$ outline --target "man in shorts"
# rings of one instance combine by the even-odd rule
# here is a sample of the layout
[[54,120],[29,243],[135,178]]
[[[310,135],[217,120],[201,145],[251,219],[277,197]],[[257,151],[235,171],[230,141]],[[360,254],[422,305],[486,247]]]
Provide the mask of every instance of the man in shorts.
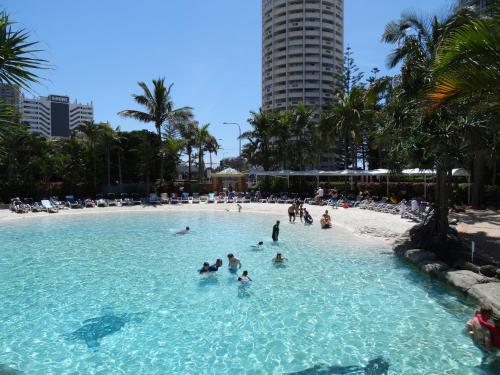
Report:
[[295,204],[291,204],[293,205],[288,208],[289,223],[290,222],[295,222],[296,216],[296,208]]

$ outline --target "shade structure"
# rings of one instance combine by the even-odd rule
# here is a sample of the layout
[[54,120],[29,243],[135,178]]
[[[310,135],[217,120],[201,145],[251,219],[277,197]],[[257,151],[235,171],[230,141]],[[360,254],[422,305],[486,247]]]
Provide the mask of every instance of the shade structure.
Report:
[[226,168],[220,172],[216,173],[211,176],[221,178],[228,177],[243,177],[246,175],[243,173],[238,171],[238,170],[231,168]]

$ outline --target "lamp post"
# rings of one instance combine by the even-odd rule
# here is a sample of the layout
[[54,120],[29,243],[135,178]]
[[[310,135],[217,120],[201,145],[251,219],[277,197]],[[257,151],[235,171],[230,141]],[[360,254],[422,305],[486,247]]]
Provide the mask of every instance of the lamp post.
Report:
[[238,126],[239,134],[239,158],[241,158],[241,128],[239,124],[234,122],[225,122],[222,124],[229,125],[236,125]]

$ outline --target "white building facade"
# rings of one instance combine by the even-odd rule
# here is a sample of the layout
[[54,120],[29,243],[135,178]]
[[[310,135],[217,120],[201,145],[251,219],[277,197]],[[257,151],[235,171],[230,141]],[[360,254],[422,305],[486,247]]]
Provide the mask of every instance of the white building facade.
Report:
[[68,138],[73,130],[78,126],[87,122],[93,121],[93,104],[70,103],[69,96],[49,95],[49,96],[32,99],[23,98],[21,112],[23,122],[29,125],[31,132],[41,134],[48,137]]

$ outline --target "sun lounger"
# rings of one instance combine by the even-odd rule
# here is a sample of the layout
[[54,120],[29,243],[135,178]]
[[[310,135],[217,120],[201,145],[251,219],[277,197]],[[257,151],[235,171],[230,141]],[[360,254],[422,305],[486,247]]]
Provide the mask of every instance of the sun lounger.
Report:
[[59,211],[58,207],[53,206],[49,200],[42,200],[41,203],[45,211],[49,213],[56,213]]
[[142,204],[142,199],[140,195],[136,193],[132,193],[131,196],[131,204],[134,205],[138,205]]
[[108,201],[105,199],[104,198],[102,194],[97,194],[96,197],[96,201],[97,207],[107,207],[108,205]]
[[207,203],[215,203],[215,195],[214,193],[210,193],[208,194]]
[[108,203],[108,206],[118,206],[118,201],[114,193],[110,193],[106,194],[106,199]]
[[224,193],[220,193],[217,197],[217,200],[216,201],[218,204],[225,203],[225,197]]
[[156,193],[150,193],[148,197],[147,202],[150,206],[151,205],[155,206],[161,204],[161,203]]
[[185,192],[182,192],[181,197],[181,203],[184,204],[188,204],[189,202],[189,193]]
[[53,207],[55,207],[60,210],[65,208],[65,204],[57,199],[57,197],[51,197],[50,196],[49,201]]
[[243,203],[250,203],[251,201],[251,197],[249,193],[245,193],[247,194],[244,194],[243,199]]
[[176,194],[177,193],[172,193],[171,196],[170,200],[170,204],[178,204],[179,202],[179,200]]
[[69,195],[65,197],[66,203],[67,206],[72,209],[79,209],[84,208],[82,207],[84,206],[73,197],[75,196]]
[[193,193],[192,202],[194,204],[199,204],[200,202],[200,200],[199,193]]
[[95,208],[96,204],[91,198],[88,198],[84,200],[84,204],[85,208]]
[[128,206],[132,205],[132,202],[127,193],[121,193],[120,198],[120,205],[123,206]]
[[202,195],[200,198],[200,202],[202,203],[206,203],[208,198],[206,195]]
[[226,202],[229,203],[234,203],[234,194],[233,192],[229,192],[227,198]]
[[168,194],[166,193],[161,193],[160,198],[161,205],[162,204],[168,204],[169,202]]

